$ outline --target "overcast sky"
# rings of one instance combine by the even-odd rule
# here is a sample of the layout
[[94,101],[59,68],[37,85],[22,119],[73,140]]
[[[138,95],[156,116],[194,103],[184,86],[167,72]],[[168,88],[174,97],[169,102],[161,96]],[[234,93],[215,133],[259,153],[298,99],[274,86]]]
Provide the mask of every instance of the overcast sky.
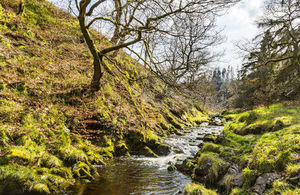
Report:
[[224,28],[223,34],[227,37],[227,41],[218,47],[217,50],[225,50],[225,55],[223,58],[222,62],[217,63],[217,65],[222,67],[230,65],[234,67],[240,66],[242,62],[242,58],[238,55],[235,43],[239,42],[244,39],[250,39],[255,37],[258,33],[258,29],[256,28],[255,21],[263,12],[263,4],[264,0],[242,0],[242,1],[227,11],[226,14],[218,18],[217,25]]

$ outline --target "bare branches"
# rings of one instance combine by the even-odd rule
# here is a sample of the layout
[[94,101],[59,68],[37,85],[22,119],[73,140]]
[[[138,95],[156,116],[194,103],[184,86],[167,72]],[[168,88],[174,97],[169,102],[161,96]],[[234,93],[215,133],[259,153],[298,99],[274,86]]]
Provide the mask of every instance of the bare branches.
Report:
[[98,0],[97,2],[93,4],[87,13],[86,16],[92,16],[94,10],[102,3],[106,1],[107,0]]
[[135,39],[131,41],[124,43],[111,47],[104,49],[99,52],[103,55],[104,55],[110,52],[121,49],[121,48],[125,48],[138,42],[141,41],[142,37],[142,33],[140,30],[138,33],[138,37]]
[[[77,9],[73,14],[78,13],[77,17],[80,23],[81,30],[95,61],[100,61],[95,66],[101,65],[102,58],[110,52],[117,51],[123,48],[128,48],[136,54],[136,49],[141,46],[145,48],[143,62],[148,65],[151,70],[158,72],[159,75],[169,75],[176,77],[176,82],[188,74],[194,78],[196,74],[191,74],[192,71],[197,72],[199,68],[210,61],[214,56],[208,53],[207,49],[218,41],[218,37],[217,33],[211,33],[214,26],[214,16],[221,9],[233,4],[238,0],[163,0],[113,0],[109,1],[105,0],[69,0],[69,7],[72,8],[72,1]],[[99,30],[107,32],[113,45],[99,50],[95,45],[90,35],[91,31],[89,29],[96,23],[101,24]],[[178,53],[173,55],[173,63],[168,59],[163,54],[158,47],[153,46],[157,44],[161,48],[164,45],[156,43],[160,41],[170,45],[173,42],[170,40],[174,40],[180,49],[181,54]],[[197,17],[200,22],[194,23]],[[138,54],[137,57],[142,59],[142,55]],[[188,22],[188,18],[194,19]],[[158,61],[159,57],[164,60]],[[197,25],[200,25],[197,30]],[[202,32],[200,28],[203,28]]]

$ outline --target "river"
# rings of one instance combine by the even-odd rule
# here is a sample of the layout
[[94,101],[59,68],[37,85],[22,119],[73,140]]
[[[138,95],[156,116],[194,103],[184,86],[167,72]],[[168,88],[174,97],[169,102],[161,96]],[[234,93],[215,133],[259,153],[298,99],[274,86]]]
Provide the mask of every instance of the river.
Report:
[[193,156],[197,153],[199,149],[198,145],[202,142],[201,138],[203,138],[205,134],[218,134],[222,131],[223,127],[213,126],[205,126],[201,127],[197,127],[183,130],[184,135],[180,136],[176,135],[172,135],[164,140],[166,144],[170,145],[172,149],[171,153],[167,156],[155,158],[150,158],[141,156],[137,156],[116,158],[108,162],[106,166],[99,167],[99,171],[100,175],[93,183],[76,185],[68,194],[73,195],[133,195],[137,194],[148,195],[164,195],[183,194],[184,188],[186,184],[192,182],[190,177],[177,171],[168,171],[167,169],[170,163],[179,163],[185,159]]

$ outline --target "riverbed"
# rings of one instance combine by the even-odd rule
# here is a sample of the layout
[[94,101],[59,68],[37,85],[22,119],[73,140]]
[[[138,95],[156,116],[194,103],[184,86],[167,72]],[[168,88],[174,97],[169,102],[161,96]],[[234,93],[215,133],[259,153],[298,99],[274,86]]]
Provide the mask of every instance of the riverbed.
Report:
[[182,131],[183,135],[172,135],[164,140],[166,144],[172,147],[171,153],[169,155],[156,158],[152,158],[140,156],[124,157],[112,159],[105,166],[99,167],[99,172],[100,176],[93,182],[88,184],[78,184],[67,194],[72,195],[133,195],[137,194],[150,195],[156,194],[159,195],[163,194],[164,195],[183,194],[184,188],[186,184],[192,182],[190,176],[185,175],[176,170],[174,171],[168,171],[168,166],[173,163],[174,164],[182,162],[185,158],[191,158],[198,152],[199,148],[198,146],[204,141],[200,140],[207,134],[220,134],[223,128],[219,126],[203,126],[201,127],[190,128]]

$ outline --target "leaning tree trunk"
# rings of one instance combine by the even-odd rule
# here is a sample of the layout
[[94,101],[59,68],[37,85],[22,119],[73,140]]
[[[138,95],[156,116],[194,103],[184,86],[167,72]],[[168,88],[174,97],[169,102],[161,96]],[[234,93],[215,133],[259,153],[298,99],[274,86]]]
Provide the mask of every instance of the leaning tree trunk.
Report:
[[24,0],[20,0],[19,3],[19,5],[17,15],[19,15],[23,13],[24,9]]
[[82,33],[90,51],[93,57],[93,69],[94,71],[92,80],[91,84],[91,88],[93,91],[97,91],[100,90],[100,80],[103,74],[102,69],[101,71],[101,66],[103,63],[103,55],[100,55],[92,39],[86,26],[85,19],[86,15],[85,10],[84,8],[80,13],[78,19],[79,19],[80,27]]

